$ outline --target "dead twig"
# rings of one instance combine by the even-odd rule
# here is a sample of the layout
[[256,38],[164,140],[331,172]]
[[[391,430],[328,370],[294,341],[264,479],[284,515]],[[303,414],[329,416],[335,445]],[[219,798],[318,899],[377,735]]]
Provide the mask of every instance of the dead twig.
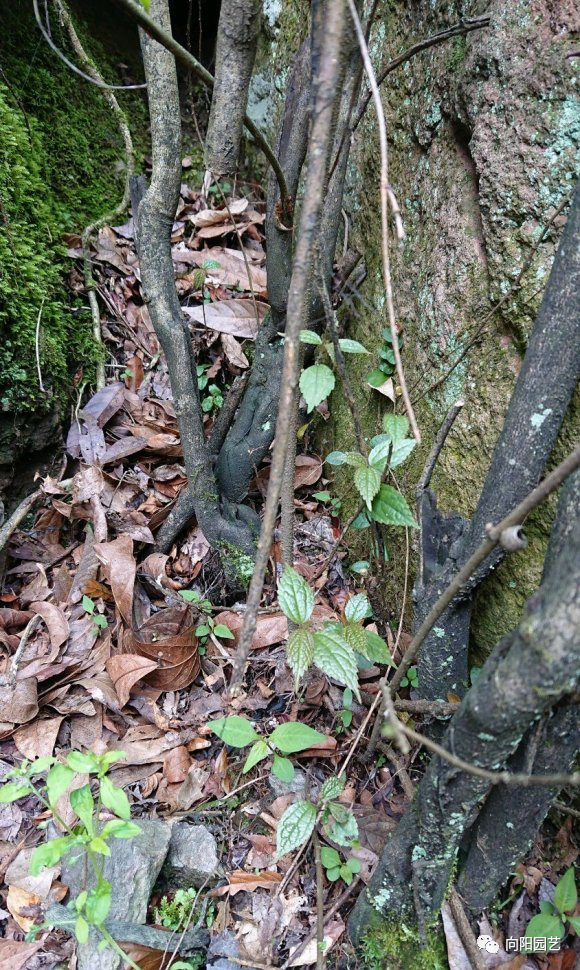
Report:
[[314,831],[312,837],[316,871],[316,910],[317,914],[316,927],[316,938],[317,942],[316,961],[316,966],[317,970],[324,970],[325,963],[324,944],[324,896],[323,869],[321,859],[321,851],[318,833]]
[[41,489],[39,488],[26,497],[18,506],[9,518],[0,528],[0,551],[4,549],[14,531],[16,530],[20,523],[32,508],[39,497],[43,494]]
[[[357,875],[351,884],[343,891],[335,902],[329,909],[326,915],[326,922],[328,922],[348,900],[349,898],[358,887],[361,881],[360,875]],[[288,970],[290,963],[294,962],[298,958],[317,935],[317,927],[315,927],[305,938],[296,950],[293,950],[280,969],[281,970]]]
[[31,636],[40,623],[42,618],[39,614],[35,614],[29,621],[22,634],[19,645],[11,659],[8,671],[5,675],[0,675],[0,687],[5,687],[14,688],[16,683],[19,664],[25,649]]
[[459,935],[468,957],[471,963],[473,970],[485,970],[486,966],[482,958],[481,953],[477,946],[474,934],[467,918],[461,898],[453,885],[449,891],[448,897],[450,909]]

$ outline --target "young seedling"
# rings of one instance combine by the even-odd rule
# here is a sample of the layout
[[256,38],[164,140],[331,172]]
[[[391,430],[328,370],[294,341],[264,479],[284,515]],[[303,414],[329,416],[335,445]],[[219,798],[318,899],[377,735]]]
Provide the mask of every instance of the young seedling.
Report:
[[361,871],[361,864],[359,860],[352,856],[348,857],[344,862],[336,849],[326,846],[321,849],[321,861],[326,873],[327,878],[332,882],[342,879],[347,885],[351,884],[355,875]]
[[559,948],[559,944],[567,934],[566,923],[580,936],[580,917],[572,915],[576,907],[578,895],[575,880],[574,868],[570,868],[565,873],[556,886],[552,902],[546,901],[540,903],[540,913],[531,919],[527,927],[525,936],[533,941],[533,952],[546,952],[546,949]]
[[292,761],[284,755],[298,753],[326,740],[326,736],[304,724],[296,722],[288,722],[280,725],[267,737],[262,737],[258,734],[250,721],[237,715],[210,722],[211,730],[229,746],[239,748],[252,745],[242,770],[245,774],[266,758],[272,757],[271,772],[282,781],[289,782],[293,779],[295,770]]

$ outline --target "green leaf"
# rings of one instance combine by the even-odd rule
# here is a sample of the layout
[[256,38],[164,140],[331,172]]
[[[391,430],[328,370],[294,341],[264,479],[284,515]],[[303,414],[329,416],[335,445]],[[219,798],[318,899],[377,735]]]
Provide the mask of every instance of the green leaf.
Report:
[[296,686],[313,662],[314,644],[312,632],[305,628],[297,628],[290,636],[286,645],[286,655],[288,663],[293,673]]
[[103,924],[109,912],[112,899],[112,895],[111,884],[106,880],[102,880],[89,893],[85,907],[85,912],[90,923],[99,926]]
[[213,634],[218,637],[226,639],[235,639],[235,636],[231,630],[224,624],[216,624],[213,629]]
[[324,803],[338,798],[344,789],[346,781],[345,776],[341,775],[342,776],[333,776],[327,779],[324,783],[321,790],[320,797],[321,801]]
[[111,810],[116,815],[122,819],[128,820],[130,817],[130,805],[127,796],[123,790],[113,785],[109,778],[105,777],[100,780],[100,792],[103,805]]
[[88,896],[88,892],[86,890],[82,890],[78,895],[74,901],[74,906],[78,913],[83,911]]
[[353,651],[341,635],[332,630],[326,629],[314,633],[314,662],[321,671],[345,686],[350,688],[358,699],[360,697],[358,683],[356,662]]
[[0,787],[0,803],[11,803],[24,796],[30,793],[31,789],[30,784],[26,781],[19,782],[11,782]]
[[359,593],[352,597],[347,603],[345,607],[345,615],[346,619],[352,622],[359,622],[372,615],[371,607],[367,595],[363,593]]
[[278,585],[278,599],[280,607],[288,619],[297,624],[301,624],[307,622],[311,615],[314,605],[314,594],[307,581],[290,566],[286,566]]
[[321,848],[321,862],[325,869],[340,866],[341,860],[339,853],[333,848],[325,846]]
[[329,454],[325,460],[325,462],[333,466],[339,466],[343,465],[347,463],[347,456],[345,452],[339,451],[334,451]]
[[350,571],[359,574],[366,574],[371,566],[369,561],[358,560],[350,567]]
[[340,877],[340,865],[335,867],[331,868],[326,871],[327,878],[332,882],[336,882]]
[[73,810],[78,816],[90,835],[93,831],[93,824],[94,802],[89,783],[81,787],[72,791],[69,797],[71,806]]
[[342,634],[347,642],[357,654],[359,654],[368,659],[368,643],[365,629],[358,623],[353,623],[349,622],[342,627]]
[[79,915],[76,920],[74,931],[75,936],[79,944],[83,945],[88,943],[89,935],[89,925],[82,915]]
[[88,773],[96,773],[99,768],[98,756],[88,752],[84,753],[76,751],[71,751],[67,756],[66,761],[67,765],[75,771],[81,774]]
[[103,838],[99,837],[94,837],[89,844],[89,849],[94,852],[101,855],[107,856],[111,856],[111,851],[109,847]]
[[390,454],[392,442],[389,436],[385,435],[379,435],[374,446],[369,454],[368,459],[370,465],[376,468],[379,472],[383,472]]
[[312,493],[312,498],[314,498],[321,502],[325,503],[331,501],[331,496],[330,492],[326,491],[321,491]]
[[373,502],[372,509],[372,516],[377,522],[389,525],[406,526],[419,528],[404,497],[394,488],[388,485],[381,485],[380,489]]
[[556,887],[553,899],[554,904],[561,913],[568,913],[575,909],[577,901],[577,891],[575,883],[575,875],[574,870],[571,866],[559,881]]
[[214,733],[224,741],[224,743],[232,747],[241,748],[246,746],[260,739],[258,735],[250,721],[237,715],[233,715],[228,717],[210,722],[209,726]]
[[307,404],[307,409],[309,413],[318,405],[327,398],[334,388],[335,384],[335,378],[333,373],[328,366],[321,364],[314,364],[303,371],[301,375],[299,384],[301,392]]
[[86,613],[93,615],[95,608],[95,604],[93,600],[85,594],[82,598],[81,604]]
[[352,884],[353,879],[353,875],[351,871],[345,863],[340,869],[340,875],[344,882],[348,885]]
[[201,599],[201,595],[195,590],[180,590],[179,595],[187,602],[193,602],[198,603]]
[[576,934],[580,936],[580,917],[567,917]]
[[30,766],[27,771],[27,777],[33,777],[43,773],[53,766],[56,760],[53,756],[44,756],[36,759]]
[[324,826],[329,837],[340,845],[349,846],[358,838],[358,825],[355,817],[351,810],[335,802],[329,805],[330,814]]
[[99,765],[101,772],[108,770],[113,764],[126,758],[126,753],[121,750],[113,750],[98,756]]
[[277,853],[278,857],[285,855],[305,843],[311,836],[316,820],[317,811],[315,805],[309,801],[301,800],[289,806],[281,817],[277,830]]
[[75,771],[66,765],[58,762],[48,773],[46,781],[46,786],[49,804],[54,807],[59,799],[69,787],[75,775]]
[[376,389],[380,387],[384,384],[387,379],[387,375],[379,368],[376,368],[368,375],[367,379],[367,383],[372,387]]
[[322,342],[321,338],[316,332],[306,329],[300,331],[300,342],[307,344],[316,345],[320,345]]
[[396,442],[406,437],[409,429],[409,421],[405,415],[397,415],[392,413],[384,415],[383,422],[383,429],[395,443]]
[[298,722],[288,722],[277,726],[270,736],[268,741],[281,751],[286,754],[294,753],[305,750],[319,743],[327,740],[326,735],[322,734],[309,726]]
[[374,663],[394,665],[390,651],[385,641],[377,634],[374,631],[364,630],[367,642],[367,651],[364,655]]
[[352,856],[347,859],[346,864],[351,873],[356,874],[360,872],[362,867],[361,866],[361,862],[355,857]]
[[390,461],[390,468],[394,469],[404,462],[409,456],[415,447],[416,443],[415,439],[406,438],[394,443]]
[[270,750],[266,741],[260,738],[251,748],[243,768],[241,772],[246,773],[261,761],[268,757]]
[[294,767],[290,759],[275,754],[273,760],[272,769],[272,773],[281,780],[285,782],[291,782],[294,776]]
[[119,819],[108,820],[104,826],[101,835],[104,838],[114,837],[115,838],[125,839],[140,836],[142,832],[139,826],[132,822]]
[[526,929],[525,937],[530,938],[542,938],[555,937],[562,938],[565,933],[564,925],[558,916],[544,914],[540,914],[532,918]]
[[348,339],[339,339],[339,345],[343,353],[360,354],[369,354],[369,352],[359,341]]
[[35,848],[30,858],[29,869],[30,874],[34,876],[38,875],[44,868],[54,866],[72,847],[75,842],[73,838],[67,836],[51,840]]
[[345,454],[346,464],[359,468],[368,466],[366,460],[362,454],[358,452],[350,452]]
[[373,499],[377,494],[381,486],[381,477],[376,468],[366,465],[367,466],[358,467],[355,472],[354,479],[355,485],[366,504],[369,511],[372,507]]
[[208,636],[211,632],[210,627],[206,624],[202,624],[197,627],[194,634],[198,637]]

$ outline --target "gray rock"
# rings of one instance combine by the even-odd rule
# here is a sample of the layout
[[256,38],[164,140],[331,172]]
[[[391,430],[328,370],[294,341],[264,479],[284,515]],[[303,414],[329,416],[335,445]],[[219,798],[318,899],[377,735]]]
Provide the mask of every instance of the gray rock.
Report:
[[295,769],[294,776],[290,782],[286,782],[281,780],[271,773],[268,778],[268,782],[272,790],[277,797],[289,794],[295,794],[298,798],[303,799],[307,797],[315,800],[320,791],[320,783],[315,779],[310,778],[310,786],[307,796],[306,791],[307,775],[300,769]]
[[172,889],[181,888],[201,887],[217,880],[224,875],[219,860],[216,840],[210,831],[203,825],[192,825],[186,822],[175,822],[172,827],[170,843],[164,873],[164,883]]
[[[111,920],[136,923],[145,923],[149,898],[168,851],[171,835],[171,831],[168,825],[158,820],[134,820],[143,834],[132,839],[122,840],[111,840],[111,856],[104,858],[104,876],[112,885],[112,902],[109,916]],[[121,960],[110,947],[98,952],[96,945],[101,940],[96,932],[92,932],[88,944],[78,947],[78,970],[118,970],[121,966]],[[75,898],[82,890],[95,884],[91,869],[86,877],[84,855],[72,865],[63,863],[61,881],[70,887],[70,898]]]
[[212,938],[207,954],[207,970],[240,970],[240,965],[227,958],[232,957],[240,958],[242,955],[239,943],[231,931],[227,930]]

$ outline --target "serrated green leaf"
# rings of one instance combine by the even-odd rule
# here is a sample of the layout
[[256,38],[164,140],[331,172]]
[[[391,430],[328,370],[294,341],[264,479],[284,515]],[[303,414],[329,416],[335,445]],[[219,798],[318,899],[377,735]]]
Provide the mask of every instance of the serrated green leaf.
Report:
[[[330,814],[326,821],[324,827],[329,838],[343,846],[350,846],[358,837],[358,825],[355,817],[351,811],[338,803],[329,804]],[[338,809],[345,810],[339,812]]]
[[25,781],[19,782],[10,782],[0,787],[0,803],[7,804],[11,803],[24,796],[30,793],[31,789],[30,785]]
[[364,631],[367,642],[367,649],[365,654],[373,663],[393,665],[393,660],[386,642],[377,634],[374,631],[366,630]]
[[309,726],[299,722],[287,722],[276,727],[269,738],[269,742],[285,754],[290,754],[305,750],[315,745],[327,740],[326,735],[322,734]]
[[270,750],[267,743],[264,739],[260,739],[259,741],[255,742],[250,751],[242,770],[243,773],[247,773],[261,761],[268,757]]
[[389,436],[385,435],[379,435],[375,440],[376,443],[369,454],[368,460],[370,465],[376,468],[379,472],[383,472],[386,466],[392,446],[392,442]]
[[74,844],[72,837],[65,837],[53,839],[35,848],[31,856],[29,866],[29,871],[31,875],[36,876],[45,868],[55,866]]
[[85,907],[85,912],[90,923],[99,926],[103,924],[109,912],[112,899],[112,893],[111,884],[106,880],[101,880],[89,893]]
[[553,899],[554,904],[561,913],[566,913],[571,912],[575,908],[577,901],[577,891],[575,883],[575,875],[572,866],[559,881],[556,887]]
[[324,868],[326,869],[340,866],[341,860],[339,853],[333,848],[325,846],[321,848],[321,861]]
[[405,438],[394,443],[389,464],[392,469],[396,468],[406,460],[414,449],[416,445],[415,439]]
[[273,759],[272,768],[272,773],[282,781],[288,783],[292,781],[295,772],[294,767],[290,759],[275,754]]
[[73,769],[61,763],[58,763],[52,767],[47,776],[46,782],[46,786],[49,804],[54,807],[61,796],[69,787],[74,777],[75,773]]
[[79,944],[83,945],[88,943],[89,935],[89,925],[82,915],[79,915],[76,920],[74,930],[75,936]]
[[232,716],[210,722],[209,725],[210,729],[226,744],[233,747],[244,747],[260,739],[258,735],[250,721],[237,715]]
[[339,345],[343,353],[360,354],[369,354],[369,352],[359,341],[348,339],[339,339]]
[[296,687],[297,687],[302,677],[310,667],[313,661],[314,644],[312,632],[304,628],[299,628],[290,635],[286,645],[286,655],[288,663],[293,673]]
[[359,622],[372,615],[371,607],[367,595],[363,593],[359,593],[352,597],[347,603],[345,607],[345,616],[348,621],[355,622]]
[[377,469],[367,464],[366,466],[358,467],[355,472],[354,479],[355,485],[361,496],[365,502],[369,511],[372,507],[373,499],[377,494],[381,486],[381,477]]
[[315,364],[302,371],[299,384],[301,392],[306,402],[308,412],[310,412],[318,405],[327,398],[334,388],[335,384],[335,376],[328,366],[321,364]]
[[345,787],[346,780],[344,775],[339,776],[332,776],[325,781],[321,789],[320,798],[323,803],[333,800],[339,797]]
[[81,787],[71,792],[69,798],[72,809],[83,823],[88,833],[92,833],[93,829],[94,802],[89,783]]
[[362,467],[366,467],[367,463],[363,455],[358,452],[350,452],[345,454],[345,458],[346,464],[350,465],[357,468]]
[[405,437],[409,429],[409,423],[408,418],[404,415],[391,414],[384,415],[383,422],[383,428],[385,433],[389,435],[393,442],[397,442]]
[[224,624],[216,624],[213,629],[213,634],[218,637],[228,639],[235,639],[233,632]]
[[349,623],[345,624],[342,630],[342,634],[347,642],[357,654],[359,654],[368,659],[368,643],[365,630],[359,623]]
[[278,599],[280,607],[288,619],[297,624],[303,624],[310,618],[314,605],[314,594],[307,581],[290,566],[286,566],[278,585]]
[[381,485],[380,489],[373,502],[372,509],[372,516],[377,522],[389,525],[406,526],[419,528],[404,497],[394,488],[388,485]]
[[543,938],[554,937],[563,938],[565,931],[564,925],[558,916],[545,914],[539,914],[533,917],[526,929],[525,937],[530,938]]
[[321,338],[316,332],[306,329],[300,331],[300,342],[307,344],[316,345],[320,345],[322,342]]
[[280,857],[292,851],[305,843],[310,837],[314,828],[317,813],[316,808],[310,801],[302,800],[289,806],[281,817],[277,830],[277,855]]
[[103,777],[100,782],[100,794],[103,805],[111,810],[116,815],[122,819],[128,820],[130,817],[130,805],[127,796],[123,790],[115,786],[108,777]]
[[341,451],[333,451],[326,457],[325,462],[333,466],[339,466],[343,465],[347,463],[347,454]]
[[356,697],[360,699],[358,684],[356,661],[352,649],[340,634],[332,630],[325,630],[314,633],[314,662],[321,671],[353,691]]

